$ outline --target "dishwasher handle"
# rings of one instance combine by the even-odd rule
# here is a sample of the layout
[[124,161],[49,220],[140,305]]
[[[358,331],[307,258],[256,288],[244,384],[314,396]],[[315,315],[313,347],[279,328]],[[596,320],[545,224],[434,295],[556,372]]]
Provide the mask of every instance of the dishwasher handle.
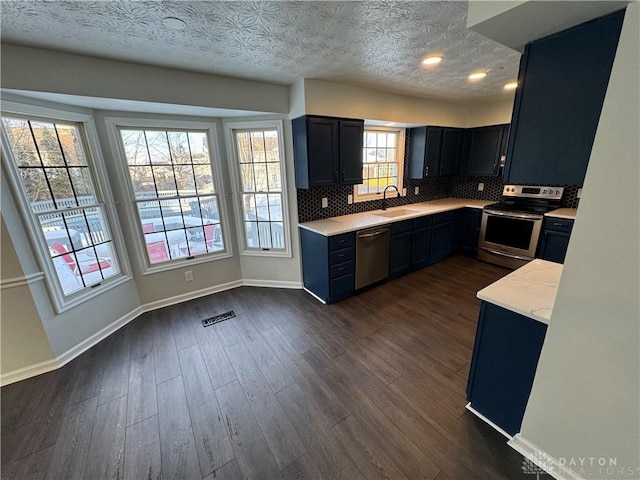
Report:
[[389,227],[385,227],[385,228],[370,233],[360,232],[357,234],[358,238],[367,238],[377,236],[385,233],[389,231]]

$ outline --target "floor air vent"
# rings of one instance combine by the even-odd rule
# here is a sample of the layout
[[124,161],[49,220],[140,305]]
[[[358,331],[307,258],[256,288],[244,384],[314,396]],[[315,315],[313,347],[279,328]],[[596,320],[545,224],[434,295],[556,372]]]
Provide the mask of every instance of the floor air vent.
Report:
[[230,311],[220,314],[219,314],[204,320],[202,320],[203,326],[206,327],[216,324],[234,317],[236,316],[234,312],[235,311]]

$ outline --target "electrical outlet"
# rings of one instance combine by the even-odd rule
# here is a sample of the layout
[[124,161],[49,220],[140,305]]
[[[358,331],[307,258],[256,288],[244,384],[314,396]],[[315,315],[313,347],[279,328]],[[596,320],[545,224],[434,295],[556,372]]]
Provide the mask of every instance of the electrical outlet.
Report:
[[402,196],[405,197],[406,197],[407,193],[407,189],[405,188],[403,188],[402,192]]
[[580,199],[581,197],[582,192],[582,188],[579,188],[577,194],[577,198]]
[[484,189],[484,183],[479,183],[478,186],[478,191],[483,191]]
[[329,198],[325,197],[323,198],[322,199],[322,208],[327,208],[328,206],[328,199]]
[[418,195],[419,193],[419,188],[420,187],[416,186],[414,191],[414,195]]
[[193,281],[193,271],[189,270],[190,271],[185,271],[185,281]]
[[353,196],[354,195],[350,194],[348,196],[348,204],[353,204]]

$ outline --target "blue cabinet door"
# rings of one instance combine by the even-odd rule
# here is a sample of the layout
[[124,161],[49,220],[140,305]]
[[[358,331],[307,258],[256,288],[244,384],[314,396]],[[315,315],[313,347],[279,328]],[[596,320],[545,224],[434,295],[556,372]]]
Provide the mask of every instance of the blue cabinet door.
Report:
[[364,127],[364,121],[358,120],[339,120],[339,183],[343,185],[363,184],[363,149]]
[[483,415],[510,435],[514,435],[520,431],[521,424],[532,386],[547,327],[542,323],[483,301],[478,324],[467,389],[467,398],[471,403],[472,408]]
[[465,137],[465,146],[463,174],[473,176],[488,176],[497,175],[499,167],[500,157],[500,148],[504,129],[502,125],[493,125],[495,126],[481,127],[466,130]]
[[544,185],[583,185],[584,178],[619,38],[624,12],[620,11],[528,44],[522,57],[512,119],[512,132],[510,138],[504,176],[505,183]]
[[430,250],[432,230],[432,226],[414,229],[412,237],[411,266],[412,269],[418,269],[429,265]]
[[389,278],[395,278],[408,272],[411,266],[411,246],[412,236],[411,232],[391,236],[390,247],[390,255]]
[[432,231],[430,248],[429,265],[443,260],[450,256],[454,240],[454,221],[453,219],[440,223],[434,223]]
[[437,177],[439,174],[443,129],[442,127],[417,127],[409,130],[410,139],[409,143],[410,147],[409,156],[409,174],[411,179],[420,179],[428,177]]
[[464,130],[456,128],[444,128],[442,135],[442,143],[439,170],[439,176],[446,176],[458,174],[460,166],[459,165],[462,149]]
[[477,252],[477,246],[482,214],[482,209],[465,208],[457,212],[456,219],[455,234],[456,238],[455,245],[459,252],[465,255],[474,256]]
[[333,119],[317,118],[307,118],[308,167],[309,175],[309,187],[331,186],[338,182],[338,171],[339,167],[338,156],[338,125],[337,121]]
[[543,237],[541,241],[540,248],[539,257],[546,260],[558,263],[564,263],[571,234],[549,230],[545,230],[543,233]]

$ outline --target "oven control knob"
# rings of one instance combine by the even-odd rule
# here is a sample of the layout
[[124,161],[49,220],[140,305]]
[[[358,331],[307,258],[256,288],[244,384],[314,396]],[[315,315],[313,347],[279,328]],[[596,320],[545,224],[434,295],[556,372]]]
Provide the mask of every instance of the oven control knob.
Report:
[[560,193],[559,189],[558,191],[557,189],[555,193],[557,194],[555,195],[557,195],[561,194]]
[[548,193],[547,192],[547,190],[545,189],[541,192],[544,194]]

